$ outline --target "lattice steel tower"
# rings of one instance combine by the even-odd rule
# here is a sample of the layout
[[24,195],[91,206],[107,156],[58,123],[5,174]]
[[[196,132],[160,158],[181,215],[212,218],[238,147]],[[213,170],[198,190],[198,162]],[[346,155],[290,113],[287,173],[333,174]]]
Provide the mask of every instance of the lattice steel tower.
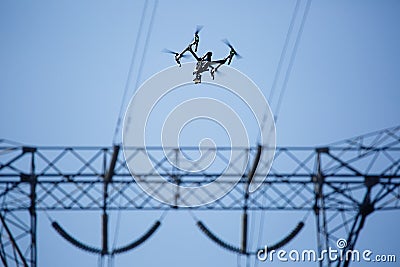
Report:
[[[312,211],[315,216],[317,228],[317,243],[319,251],[334,246],[338,237],[347,237],[348,246],[344,249],[353,249],[368,215],[376,211],[400,209],[400,127],[394,127],[322,147],[277,147],[274,163],[268,177],[260,189],[249,195],[244,191],[247,177],[243,177],[228,195],[208,205],[195,208],[199,210],[284,210],[292,211],[307,210]],[[15,145],[4,140],[0,144],[1,148],[0,153],[0,256],[3,266],[37,266],[37,212],[52,210],[97,210],[103,212],[103,244],[102,248],[82,247],[93,252],[103,254],[118,253],[107,250],[107,211],[120,209],[129,210],[138,209],[145,210],[165,210],[178,208],[160,203],[147,195],[137,185],[127,169],[122,153],[116,153],[119,147],[33,147]],[[161,148],[147,148],[158,172],[175,179],[178,177],[181,184],[205,184],[220,174],[206,170],[195,174],[174,169],[169,165]],[[225,162],[225,152],[234,149],[241,150],[241,155],[249,155],[253,162],[257,155],[257,147],[251,149],[231,148],[216,148],[216,161]],[[248,253],[247,249],[230,247],[205,228],[206,233],[218,243],[226,248],[242,254]],[[136,241],[120,249],[129,249],[139,244],[149,237],[158,227],[157,222],[152,228]],[[349,261],[331,262],[326,259],[320,266],[347,266]],[[74,239],[58,225],[53,225],[66,238]],[[133,148],[136,156],[146,151],[142,148]],[[86,246],[75,240],[68,240],[78,246]],[[150,177],[153,172],[140,174],[144,177]],[[165,153],[175,153],[177,149],[171,148]],[[197,148],[180,148],[189,151]],[[117,196],[121,197],[123,201],[117,201]],[[177,199],[186,197],[177,195]],[[200,226],[206,226],[200,222]]]

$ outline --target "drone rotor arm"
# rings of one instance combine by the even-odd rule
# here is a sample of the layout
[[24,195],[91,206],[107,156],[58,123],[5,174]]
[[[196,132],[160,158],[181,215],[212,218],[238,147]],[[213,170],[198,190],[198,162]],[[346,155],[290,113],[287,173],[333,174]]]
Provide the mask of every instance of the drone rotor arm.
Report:
[[194,52],[197,52],[199,41],[199,37],[197,33],[196,32],[195,37],[193,43],[193,44],[195,47],[194,48]]
[[[210,74],[213,80],[214,80],[215,76],[216,71],[217,73],[218,68],[225,64],[226,60],[227,59],[223,59],[221,60],[213,61],[209,63],[210,70]],[[212,66],[214,64],[219,64],[216,67]]]
[[198,57],[196,53],[192,50],[191,46],[187,47],[189,48],[188,51],[191,52],[191,53],[193,56],[197,61],[201,61],[202,59]]
[[199,40],[200,39],[199,37],[199,33],[203,27],[202,25],[197,25],[196,28],[194,35],[194,39],[192,43],[195,47],[194,48],[194,52],[197,52]]
[[232,60],[233,56],[234,55],[231,56],[230,54],[228,61],[227,65],[228,64],[229,66]]
[[220,60],[215,60],[210,62],[210,64],[218,64],[222,65],[225,64],[226,60],[227,59],[222,59]]

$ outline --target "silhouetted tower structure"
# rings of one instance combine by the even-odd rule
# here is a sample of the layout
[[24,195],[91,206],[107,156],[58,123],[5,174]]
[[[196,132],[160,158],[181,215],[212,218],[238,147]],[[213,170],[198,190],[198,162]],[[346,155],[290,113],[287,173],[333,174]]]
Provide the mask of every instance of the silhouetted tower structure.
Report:
[[[258,210],[312,211],[315,216],[317,233],[317,243],[319,251],[336,246],[336,242],[339,237],[346,237],[347,245],[344,250],[353,249],[366,220],[371,213],[386,210],[396,210],[400,208],[400,127],[394,127],[332,144],[324,147],[279,147],[276,152],[274,164],[264,183],[256,192],[246,195],[246,180],[242,179],[228,195],[208,205],[196,208],[196,210],[219,210],[223,211]],[[108,210],[165,210],[177,208],[160,203],[143,192],[131,177],[121,152],[115,156],[115,147],[37,147],[16,145],[3,140],[0,144],[0,233],[0,258],[3,266],[37,266],[37,217],[42,211],[65,210],[96,210],[102,212],[106,222]],[[162,151],[162,147],[148,149],[157,169],[163,176],[180,177],[180,184],[205,184],[220,174],[206,170],[199,173],[184,172],[170,166]],[[257,147],[248,150],[240,148],[217,148],[218,151],[241,149],[243,154],[249,153],[253,160],[257,155]],[[331,262],[327,258],[319,266],[348,266],[349,261]],[[98,249],[104,254],[111,253],[107,248],[107,232],[103,230],[103,247]],[[142,239],[148,238],[159,226],[153,226]],[[224,162],[224,154],[216,153],[216,161]],[[137,150],[136,154],[147,152],[142,148],[131,148]],[[182,150],[195,150],[199,149],[187,147]],[[165,153],[177,151],[173,148]],[[142,173],[143,177],[153,174]]]

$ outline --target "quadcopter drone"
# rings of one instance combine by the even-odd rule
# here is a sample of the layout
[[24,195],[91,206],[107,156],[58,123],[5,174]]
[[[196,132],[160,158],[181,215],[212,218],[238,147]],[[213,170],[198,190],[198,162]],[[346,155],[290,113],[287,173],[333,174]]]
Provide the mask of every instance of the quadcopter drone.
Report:
[[204,56],[200,57],[196,54],[198,47],[199,41],[200,39],[198,35],[203,26],[198,26],[194,34],[194,38],[192,42],[180,53],[175,52],[164,48],[163,52],[169,53],[175,55],[175,60],[178,65],[181,66],[181,61],[180,63],[181,58],[184,58],[190,55],[184,54],[189,51],[197,61],[197,63],[193,74],[195,77],[193,80],[195,84],[201,83],[202,73],[206,71],[210,71],[210,75],[214,81],[215,74],[220,67],[225,64],[230,65],[231,62],[234,56],[241,59],[241,57],[235,50],[228,40],[224,39],[223,41],[230,49],[229,55],[222,59],[218,60],[212,60],[212,51],[207,52]]

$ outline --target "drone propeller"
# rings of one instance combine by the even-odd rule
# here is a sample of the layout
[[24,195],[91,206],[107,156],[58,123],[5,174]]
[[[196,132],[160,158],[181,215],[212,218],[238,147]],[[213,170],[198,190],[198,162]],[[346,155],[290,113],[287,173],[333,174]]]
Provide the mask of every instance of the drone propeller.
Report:
[[194,35],[193,43],[195,46],[194,51],[197,52],[199,40],[199,35],[198,35],[201,30],[204,27],[201,25],[197,25],[196,28]]
[[195,35],[196,35],[201,31],[204,26],[202,25],[197,25],[196,28]]
[[[178,53],[173,51],[165,48],[161,51],[164,53],[174,54],[176,56],[180,54]],[[183,58],[185,58],[189,56],[189,55],[184,54],[180,56]]]
[[222,42],[228,46],[231,50],[231,52],[239,59],[243,57],[239,55],[228,40],[227,39],[223,39]]
[[[220,71],[219,72],[219,68],[221,65],[219,64],[225,64],[226,60],[227,59],[223,59],[221,60],[211,61],[211,66],[210,65],[211,68],[210,73],[213,80],[214,80],[215,76],[216,75],[220,76],[224,76],[224,73]],[[218,64],[218,66],[217,67],[213,67],[212,65],[215,65],[213,64]]]

